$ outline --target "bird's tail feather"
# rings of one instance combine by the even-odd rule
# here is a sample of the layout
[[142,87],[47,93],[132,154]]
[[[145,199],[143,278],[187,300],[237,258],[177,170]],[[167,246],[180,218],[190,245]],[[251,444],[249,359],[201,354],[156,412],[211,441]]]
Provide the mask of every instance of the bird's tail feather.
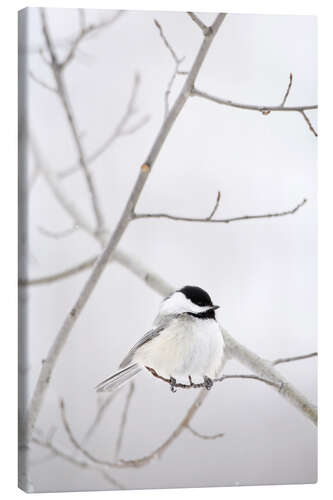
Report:
[[109,391],[113,391],[119,388],[126,383],[131,379],[137,375],[142,369],[138,364],[134,363],[120,370],[101,382],[96,387],[96,391],[99,392]]

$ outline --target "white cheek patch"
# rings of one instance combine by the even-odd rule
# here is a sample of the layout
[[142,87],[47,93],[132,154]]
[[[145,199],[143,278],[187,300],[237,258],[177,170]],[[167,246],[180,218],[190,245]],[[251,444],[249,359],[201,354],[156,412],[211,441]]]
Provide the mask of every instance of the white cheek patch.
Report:
[[180,314],[186,312],[190,312],[195,314],[204,312],[210,309],[210,306],[206,306],[202,307],[195,304],[190,300],[186,298],[184,294],[180,292],[176,292],[168,298],[162,302],[160,309],[160,314]]

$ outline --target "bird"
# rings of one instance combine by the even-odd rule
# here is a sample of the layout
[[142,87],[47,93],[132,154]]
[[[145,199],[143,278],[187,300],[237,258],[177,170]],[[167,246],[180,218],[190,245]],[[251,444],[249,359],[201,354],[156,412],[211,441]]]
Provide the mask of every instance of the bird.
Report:
[[215,312],[220,306],[214,305],[208,293],[200,287],[187,285],[167,296],[162,302],[152,328],[132,347],[119,366],[119,370],[104,380],[96,386],[96,392],[115,391],[133,378],[141,371],[146,368],[160,376],[168,379],[172,392],[175,392],[175,387],[179,378],[188,378],[191,384],[194,378],[200,379],[208,391],[212,388],[214,379],[218,373],[222,362],[224,350],[224,343],[219,324],[216,319]]

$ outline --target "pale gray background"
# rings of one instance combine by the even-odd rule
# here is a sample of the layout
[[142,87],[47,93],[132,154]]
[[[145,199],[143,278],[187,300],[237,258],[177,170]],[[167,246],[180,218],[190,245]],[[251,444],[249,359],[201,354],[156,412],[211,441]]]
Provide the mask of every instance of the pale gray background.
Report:
[[[268,359],[311,352],[316,349],[316,140],[299,114],[279,113],[267,115],[223,107],[194,97],[187,103],[168,138],[141,197],[137,211],[162,212],[205,217],[212,208],[218,188],[223,194],[218,216],[233,216],[291,209],[306,196],[309,202],[294,216],[221,225],[191,224],[161,220],[132,222],[119,246],[132,252],[177,287],[190,283],[205,287],[220,306],[219,320],[238,340]],[[152,19],[157,18],[179,56],[186,56],[183,68],[188,69],[201,41],[201,32],[184,13],[127,12],[110,28],[82,44],[82,51],[65,75],[88,153],[109,136],[127,104],[136,70],[143,77],[138,100],[139,117],[148,112],[151,121],[134,135],[121,139],[93,165],[97,187],[110,229],[115,225],[142,163],[162,122],[164,92],[174,64],[162,42]],[[229,381],[217,386],[193,420],[193,426],[202,433],[226,432],[224,439],[203,442],[186,431],[168,450],[162,459],[140,469],[119,470],[113,474],[129,488],[204,486],[314,482],[316,478],[316,433],[313,425],[269,388],[254,381]],[[56,425],[55,442],[71,450],[59,422],[58,399],[63,396],[67,404],[68,415],[77,436],[82,435],[93,418],[97,402],[93,386],[116,367],[127,350],[150,326],[161,298],[126,270],[114,264],[106,270],[74,329],[56,367],[37,427],[46,430]],[[292,70],[295,79],[288,101],[289,105],[316,103],[316,18],[301,16],[243,15],[228,15],[215,40],[196,82],[199,89],[227,98],[254,104],[280,104]],[[60,231],[72,225],[42,179],[38,180],[30,195],[29,236],[30,251],[29,272],[31,277],[61,270],[99,251],[96,243],[80,231],[64,240],[53,240],[41,235],[38,226]],[[147,375],[139,377],[122,452],[123,458],[137,458],[150,453],[173,430],[197,393],[189,391],[170,392],[166,386]],[[41,362],[88,275],[84,274],[52,285],[31,288],[29,295],[30,310],[28,317],[30,349],[27,353],[29,397],[35,384]],[[29,124],[51,168],[60,170],[75,161],[76,154],[58,97],[28,80]],[[55,459],[32,467],[31,478],[36,491],[108,489],[109,485],[97,474],[86,472]],[[115,400],[90,447],[100,457],[112,457],[125,392]],[[281,367],[281,371],[312,400],[316,399],[316,361],[308,360]],[[79,24],[76,10],[47,10],[51,31],[57,40],[72,36]],[[79,173],[64,182],[67,191],[90,217],[90,207],[84,182]],[[43,43],[38,10],[29,9],[29,47]],[[31,51],[27,62],[35,74],[52,83],[52,77],[38,55]],[[109,16],[111,11],[88,11],[88,22]],[[229,363],[226,372],[245,371],[239,365]],[[172,97],[176,94],[184,78],[178,77]],[[201,15],[202,19],[210,23],[214,15]],[[34,459],[46,454],[36,449]]]

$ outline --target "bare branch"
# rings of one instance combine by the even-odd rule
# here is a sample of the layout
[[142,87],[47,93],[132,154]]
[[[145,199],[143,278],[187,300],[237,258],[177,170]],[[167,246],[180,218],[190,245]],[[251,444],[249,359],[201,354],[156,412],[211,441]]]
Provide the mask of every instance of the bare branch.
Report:
[[292,73],[290,73],[289,78],[289,83],[286,91],[281,104],[281,106],[282,108],[285,104],[290,92],[293,80],[293,76]]
[[211,220],[215,214],[219,206],[221,197],[221,193],[222,192],[218,191],[217,198],[214,206],[212,211],[208,217],[207,216],[207,220]]
[[66,415],[64,401],[61,399],[60,404],[61,419],[68,437],[74,448],[78,450],[87,458],[92,462],[96,464],[112,468],[116,468],[120,469],[129,467],[133,467],[133,460],[120,460],[112,462],[112,461],[101,459],[95,456],[81,445],[73,434],[72,430],[70,426]]
[[161,149],[172,127],[189,96],[195,80],[217,31],[225,18],[226,14],[218,14],[214,22],[210,33],[206,35],[200,47],[189,74],[180,93],[156,137],[146,161],[140,168],[140,172],[118,223],[108,242],[96,263],[89,277],[69,313],[66,317],[52,345],[42,366],[32,398],[28,415],[27,436],[31,436],[36,420],[39,414],[52,373],[58,358],[76,321],[98,282],[108,262],[113,255],[120,240],[131,220],[137,203],[149,175]]
[[164,118],[165,120],[169,112],[169,98],[173,84],[177,75],[181,73],[179,69],[181,63],[183,62],[184,58],[179,58],[176,54],[170,43],[168,41],[159,23],[155,18],[154,22],[158,29],[161,37],[165,45],[170,52],[175,63],[175,67],[173,73],[169,82],[166,89],[164,98],[165,102],[165,114]]
[[[87,156],[87,162],[89,165],[92,163],[106,151],[118,138],[132,134],[144,126],[148,122],[150,117],[147,115],[143,116],[138,122],[131,127],[126,128],[127,124],[135,113],[135,104],[140,83],[140,74],[135,74],[134,81],[130,97],[124,113],[111,135],[92,153]],[[58,174],[60,178],[64,178],[80,170],[80,164],[76,163],[70,167],[65,169]]]
[[119,456],[123,439],[125,429],[126,425],[131,401],[134,393],[135,387],[135,383],[132,381],[129,385],[127,396],[125,400],[125,404],[123,410],[119,431],[116,443],[115,452],[115,458],[116,460]]
[[176,64],[181,62],[181,59],[177,57],[177,56],[174,50],[168,41],[165,35],[159,22],[155,19],[154,18],[154,22],[159,31],[161,37],[165,45],[171,54]]
[[65,230],[61,231],[51,231],[41,226],[38,227],[39,232],[43,235],[50,238],[57,239],[61,239],[71,235],[78,230],[78,226],[74,225],[73,226]]
[[29,74],[30,78],[38,84],[44,88],[54,93],[57,93],[57,89],[53,87],[37,77],[30,69]]
[[[171,379],[168,379],[158,374],[155,370],[151,368],[146,366],[146,369],[155,377],[169,384],[172,390],[179,388],[182,389],[202,389],[206,387],[204,382],[202,383],[194,383],[191,379],[189,384],[177,383],[173,383]],[[281,386],[265,378],[250,374],[226,374],[212,380],[213,383],[222,382],[225,380],[236,379],[250,379],[260,381],[268,385],[277,387],[278,388]]]
[[207,34],[209,31],[210,27],[206,26],[193,12],[187,12],[187,13],[191,18],[199,27],[202,31],[204,35],[208,35]]
[[307,359],[313,357],[317,357],[318,355],[317,351],[309,354],[291,357],[283,358],[279,358],[273,361],[271,365],[275,366],[279,364],[297,361]]
[[264,105],[253,105],[249,104],[239,103],[229,100],[217,97],[201,91],[195,88],[192,89],[191,95],[203,98],[219,104],[232,107],[241,109],[254,111],[258,111],[264,114],[268,114],[270,112],[301,112],[306,110],[310,110],[317,109],[318,105],[289,106],[284,106],[280,105],[276,106]]
[[255,219],[259,219],[277,217],[281,217],[294,214],[308,201],[304,198],[303,201],[297,205],[292,209],[286,211],[255,215],[246,215],[229,218],[219,219],[214,219],[210,216],[206,218],[199,218],[176,216],[165,213],[148,214],[140,213],[135,213],[133,217],[135,219],[142,219],[163,218],[175,221],[192,222],[224,223],[229,223],[239,221]]
[[100,473],[106,480],[117,488],[122,489],[126,489],[124,485],[123,485],[109,474],[106,470],[91,463],[77,459],[70,454],[62,450],[49,441],[44,441],[34,436],[31,441],[41,447],[48,449],[52,454],[52,456],[61,458],[70,463],[78,467],[83,469],[96,471]]
[[230,356],[238,361],[260,377],[264,377],[276,384],[276,389],[281,396],[283,397],[299,410],[305,416],[309,419],[316,425],[317,423],[317,408],[302,394],[284,377],[274,368],[270,362],[263,359],[240,343],[229,334],[226,329],[221,328],[222,334]]
[[87,161],[81,140],[79,131],[74,114],[67,90],[63,76],[64,63],[60,63],[56,54],[48,26],[44,9],[40,9],[44,37],[47,45],[52,64],[51,66],[54,78],[57,85],[57,92],[66,114],[72,135],[78,154],[80,164],[86,180],[92,204],[96,219],[97,227],[96,231],[99,232],[103,230],[104,223],[102,213],[100,208],[95,186],[87,165]]
[[207,435],[200,433],[194,429],[188,423],[187,428],[194,436],[195,436],[204,440],[212,440],[224,437],[224,433],[219,433],[211,435]]
[[312,132],[317,138],[318,134],[314,128],[310,120],[306,114],[304,110],[305,109],[301,110],[300,111],[300,112],[304,119],[308,125],[311,132]]
[[67,55],[64,59],[60,64],[61,69],[65,68],[74,58],[78,47],[80,43],[84,38],[93,33],[110,26],[116,22],[123,13],[122,11],[118,11],[111,19],[102,20],[102,21],[96,24],[91,24],[86,26],[85,14],[84,9],[79,9],[80,23],[80,29],[76,37],[72,40],[70,48]]
[[21,278],[18,282],[19,286],[27,286],[42,285],[52,283],[75,275],[80,273],[85,270],[91,268],[97,260],[98,256],[88,259],[79,264],[72,267],[63,271],[56,273],[35,278],[27,279],[22,280]]

